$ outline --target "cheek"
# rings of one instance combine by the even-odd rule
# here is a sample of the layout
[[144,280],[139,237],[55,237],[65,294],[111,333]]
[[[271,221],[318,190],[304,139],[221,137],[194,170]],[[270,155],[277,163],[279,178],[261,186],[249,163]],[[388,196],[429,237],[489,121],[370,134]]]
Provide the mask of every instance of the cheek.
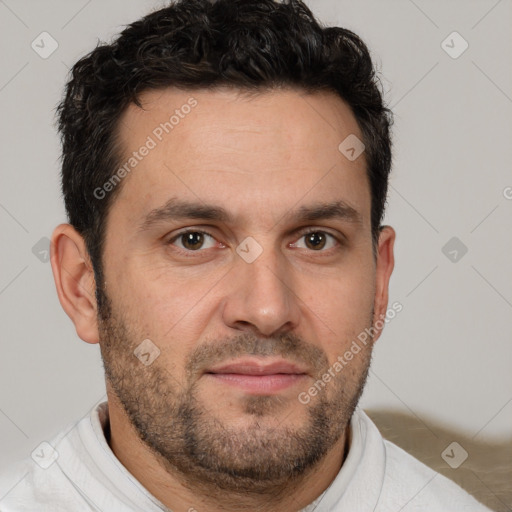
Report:
[[130,272],[127,270],[120,279],[116,295],[123,307],[123,315],[142,337],[151,339],[166,355],[176,363],[184,359],[200,338],[213,307],[212,300],[212,283],[210,279],[185,279],[175,273],[165,272],[158,268],[147,269]]
[[309,318],[315,323],[317,336],[328,356],[329,360],[333,360],[339,355],[343,353],[353,340],[371,324],[375,290],[372,270],[367,271],[353,267],[351,271],[340,270],[339,275],[323,280],[315,280],[315,282],[304,282],[302,288],[304,292],[306,309]]

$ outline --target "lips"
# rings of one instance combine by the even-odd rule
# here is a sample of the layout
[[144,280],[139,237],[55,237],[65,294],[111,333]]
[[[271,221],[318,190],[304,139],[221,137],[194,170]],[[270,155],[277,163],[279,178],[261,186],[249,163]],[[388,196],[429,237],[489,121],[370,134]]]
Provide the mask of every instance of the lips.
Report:
[[234,374],[260,376],[264,376],[280,374],[299,375],[307,373],[306,370],[293,363],[283,360],[268,362],[259,361],[252,359],[245,360],[240,360],[212,368],[205,373],[220,374]]
[[308,375],[304,368],[296,364],[282,359],[273,361],[259,360],[251,358],[237,360],[214,367],[205,372],[205,376],[211,378],[220,385],[238,388],[246,393],[254,395],[270,395],[275,394],[299,383]]

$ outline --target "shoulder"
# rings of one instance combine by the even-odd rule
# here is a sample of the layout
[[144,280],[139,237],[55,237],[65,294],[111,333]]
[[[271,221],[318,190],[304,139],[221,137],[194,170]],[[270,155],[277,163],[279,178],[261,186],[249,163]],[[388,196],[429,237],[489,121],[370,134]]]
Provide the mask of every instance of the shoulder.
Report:
[[[54,464],[45,470],[30,459],[26,459],[16,463],[5,469],[0,474],[0,512],[23,512],[31,510],[41,510],[45,511],[50,509],[46,507],[47,496],[51,496],[51,493],[56,491],[60,494],[64,483],[58,474],[58,467]],[[58,489],[54,488],[57,482],[59,483]],[[59,511],[64,509],[57,508]]]
[[28,458],[13,465],[0,473],[0,512],[25,512],[37,510],[41,512],[62,512],[72,510],[88,512],[91,510],[84,502],[82,507],[77,501],[77,492],[61,470],[58,464],[54,463],[45,468],[35,463],[32,459]]
[[438,511],[449,512],[491,512],[488,508],[481,504],[456,484],[444,476],[430,468],[391,442],[384,440],[384,444],[386,456],[386,469],[382,492],[382,503],[395,506],[399,503],[403,512],[408,512],[428,510],[432,512]]
[[75,480],[69,477],[70,471],[84,476],[85,468],[82,460],[87,454],[82,444],[79,432],[79,427],[86,428],[90,421],[90,415],[98,414],[94,408],[91,413],[76,422],[69,423],[48,442],[44,441],[35,448],[31,455],[7,468],[0,471],[0,512],[25,512],[37,510],[39,512],[67,512],[71,510],[78,512],[90,512],[95,509]]

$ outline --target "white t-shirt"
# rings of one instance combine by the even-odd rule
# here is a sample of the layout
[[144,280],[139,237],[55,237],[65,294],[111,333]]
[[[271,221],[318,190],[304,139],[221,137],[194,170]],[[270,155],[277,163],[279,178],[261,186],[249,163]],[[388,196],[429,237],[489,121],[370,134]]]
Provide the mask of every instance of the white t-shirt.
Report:
[[[48,443],[42,443],[27,460],[20,462],[17,467],[0,477],[0,512],[131,512],[160,512],[169,510],[147,491],[127,470],[115,456],[108,444],[104,433],[108,423],[108,402],[103,402],[75,425],[63,431]],[[491,512],[450,480],[430,469],[395,445],[383,439],[375,425],[363,411],[358,409],[351,420],[351,440],[348,455],[339,473],[326,491],[302,512],[413,512]]]

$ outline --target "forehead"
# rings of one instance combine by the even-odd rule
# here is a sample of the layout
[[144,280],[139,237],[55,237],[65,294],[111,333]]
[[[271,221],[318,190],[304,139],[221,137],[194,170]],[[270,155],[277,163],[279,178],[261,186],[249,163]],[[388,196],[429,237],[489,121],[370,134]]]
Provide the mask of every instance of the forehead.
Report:
[[354,160],[348,159],[338,148],[349,135],[362,140],[361,132],[349,106],[333,93],[327,92],[308,94],[301,90],[281,89],[248,94],[234,89],[222,88],[214,90],[182,90],[168,88],[144,93],[140,97],[143,109],[131,104],[120,118],[119,137],[123,165],[131,161],[119,195],[116,201],[129,207],[133,220],[174,196],[230,205],[235,214],[252,205],[259,204],[263,211],[273,210],[275,216],[280,208],[288,208],[304,199],[343,200],[365,215],[369,212],[370,201],[364,155]]

